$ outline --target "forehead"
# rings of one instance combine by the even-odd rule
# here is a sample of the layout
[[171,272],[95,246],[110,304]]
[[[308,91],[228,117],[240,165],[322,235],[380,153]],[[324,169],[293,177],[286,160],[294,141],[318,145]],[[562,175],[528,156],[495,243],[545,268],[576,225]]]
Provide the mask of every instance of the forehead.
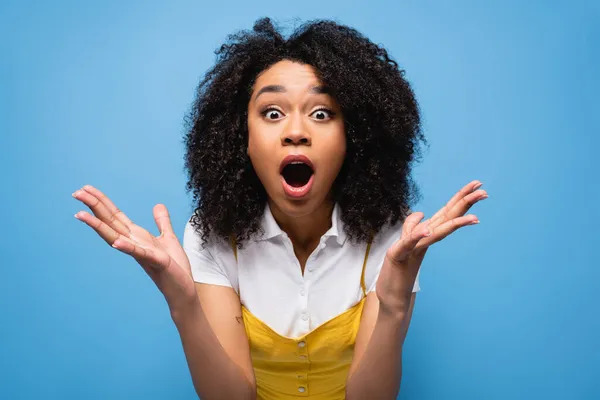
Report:
[[273,65],[259,74],[256,80],[253,90],[259,89],[263,86],[268,85],[279,85],[283,86],[288,90],[308,90],[317,85],[322,85],[318,77],[315,68],[309,65],[287,60],[282,60]]

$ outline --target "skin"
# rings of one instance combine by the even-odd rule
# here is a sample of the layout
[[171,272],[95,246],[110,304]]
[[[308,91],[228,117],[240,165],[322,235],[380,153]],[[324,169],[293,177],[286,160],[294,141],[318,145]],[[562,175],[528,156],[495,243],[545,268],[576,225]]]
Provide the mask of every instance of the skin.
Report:
[[[329,95],[311,93],[311,88],[321,84],[310,66],[283,60],[262,73],[257,79],[248,107],[249,140],[248,153],[254,167],[270,198],[269,205],[276,220],[292,241],[297,256],[302,265],[330,225],[332,207],[330,188],[341,167],[346,151],[344,129],[339,106]],[[180,336],[197,393],[202,399],[256,399],[256,384],[244,325],[236,319],[242,314],[239,298],[232,288],[193,282],[189,260],[173,231],[168,211],[164,205],[158,203],[152,211],[161,235],[155,236],[133,222],[105,195],[95,187],[87,185],[73,193],[74,197],[89,207],[92,213],[81,211],[74,216],[89,226],[108,244],[135,259],[163,293]],[[425,221],[422,212],[411,213],[404,222],[401,236],[387,251],[375,292],[368,295],[362,316],[346,390],[346,399],[382,398],[395,399],[399,390],[402,370],[402,348],[411,319],[415,298],[412,288],[428,248],[464,226],[480,223],[475,215],[466,214],[474,204],[488,197],[478,181],[472,181],[455,194],[435,215]],[[315,182],[310,195],[300,200],[288,198],[282,190],[278,165],[286,154],[306,154],[315,164]],[[263,88],[272,85],[285,86],[285,92],[256,94]],[[331,120],[314,111],[322,105],[336,113]],[[278,109],[281,114],[260,114],[268,105]]]
[[[343,118],[340,107],[333,97],[314,89],[323,87],[312,66],[284,60],[273,65],[257,77],[248,106],[248,147],[247,152],[258,177],[268,193],[270,209],[277,223],[288,235],[294,245],[294,250],[303,270],[308,257],[316,247],[322,235],[329,229],[333,203],[331,199],[331,187],[341,168],[346,154],[346,140]],[[308,195],[300,199],[290,197],[284,193],[279,170],[281,161],[289,154],[304,154],[313,162],[314,183]],[[276,86],[277,90],[265,91]]]
[[346,400],[370,398],[385,399],[395,399],[399,392],[402,373],[402,349],[412,315],[416,297],[412,289],[428,248],[465,226],[478,224],[480,220],[474,215],[465,215],[474,204],[489,197],[485,190],[480,190],[482,183],[474,180],[465,186],[451,198],[449,202],[429,219],[425,220],[423,212],[415,212],[408,216],[404,222],[401,237],[387,250],[376,288],[376,294],[370,293],[367,297],[355,346],[355,352],[346,387]]

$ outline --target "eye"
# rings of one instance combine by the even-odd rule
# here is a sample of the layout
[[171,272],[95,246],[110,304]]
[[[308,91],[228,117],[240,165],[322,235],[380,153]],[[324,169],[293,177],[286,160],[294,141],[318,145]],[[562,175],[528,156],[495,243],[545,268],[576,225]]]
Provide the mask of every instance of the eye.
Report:
[[318,120],[327,120],[332,118],[335,114],[334,112],[328,109],[324,108],[321,108],[316,110],[310,115],[314,118]]
[[261,112],[262,115],[269,120],[274,121],[279,119],[283,117],[283,113],[279,110],[274,108],[267,108]]

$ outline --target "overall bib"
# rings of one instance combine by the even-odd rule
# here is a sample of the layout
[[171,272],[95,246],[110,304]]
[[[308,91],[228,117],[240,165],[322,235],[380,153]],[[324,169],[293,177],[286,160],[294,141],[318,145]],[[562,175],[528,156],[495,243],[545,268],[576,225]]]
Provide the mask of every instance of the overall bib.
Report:
[[[262,400],[279,400],[296,399],[306,397],[317,400],[327,400],[344,399],[347,378],[354,351],[355,341],[359,327],[366,296],[364,277],[371,241],[366,248],[360,283],[363,295],[360,301],[351,308],[320,325],[305,335],[295,338],[280,335],[242,306],[242,314],[250,346],[251,357],[257,384],[257,399]],[[237,248],[233,238],[231,244],[237,262]]]

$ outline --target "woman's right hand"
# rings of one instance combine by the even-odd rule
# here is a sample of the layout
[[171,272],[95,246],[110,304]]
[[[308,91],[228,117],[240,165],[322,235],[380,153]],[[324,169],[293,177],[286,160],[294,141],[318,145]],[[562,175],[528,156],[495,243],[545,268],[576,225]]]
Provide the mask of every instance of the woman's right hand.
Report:
[[173,231],[168,211],[164,205],[158,203],[153,209],[154,218],[160,232],[159,236],[155,236],[141,227],[135,224],[121,211],[99,190],[89,185],[73,193],[73,197],[81,201],[91,209],[94,215],[84,211],[76,212],[75,217],[94,229],[105,242],[122,252],[130,255],[140,264],[164,295],[172,312],[192,304],[198,300],[188,258],[180,243]]

